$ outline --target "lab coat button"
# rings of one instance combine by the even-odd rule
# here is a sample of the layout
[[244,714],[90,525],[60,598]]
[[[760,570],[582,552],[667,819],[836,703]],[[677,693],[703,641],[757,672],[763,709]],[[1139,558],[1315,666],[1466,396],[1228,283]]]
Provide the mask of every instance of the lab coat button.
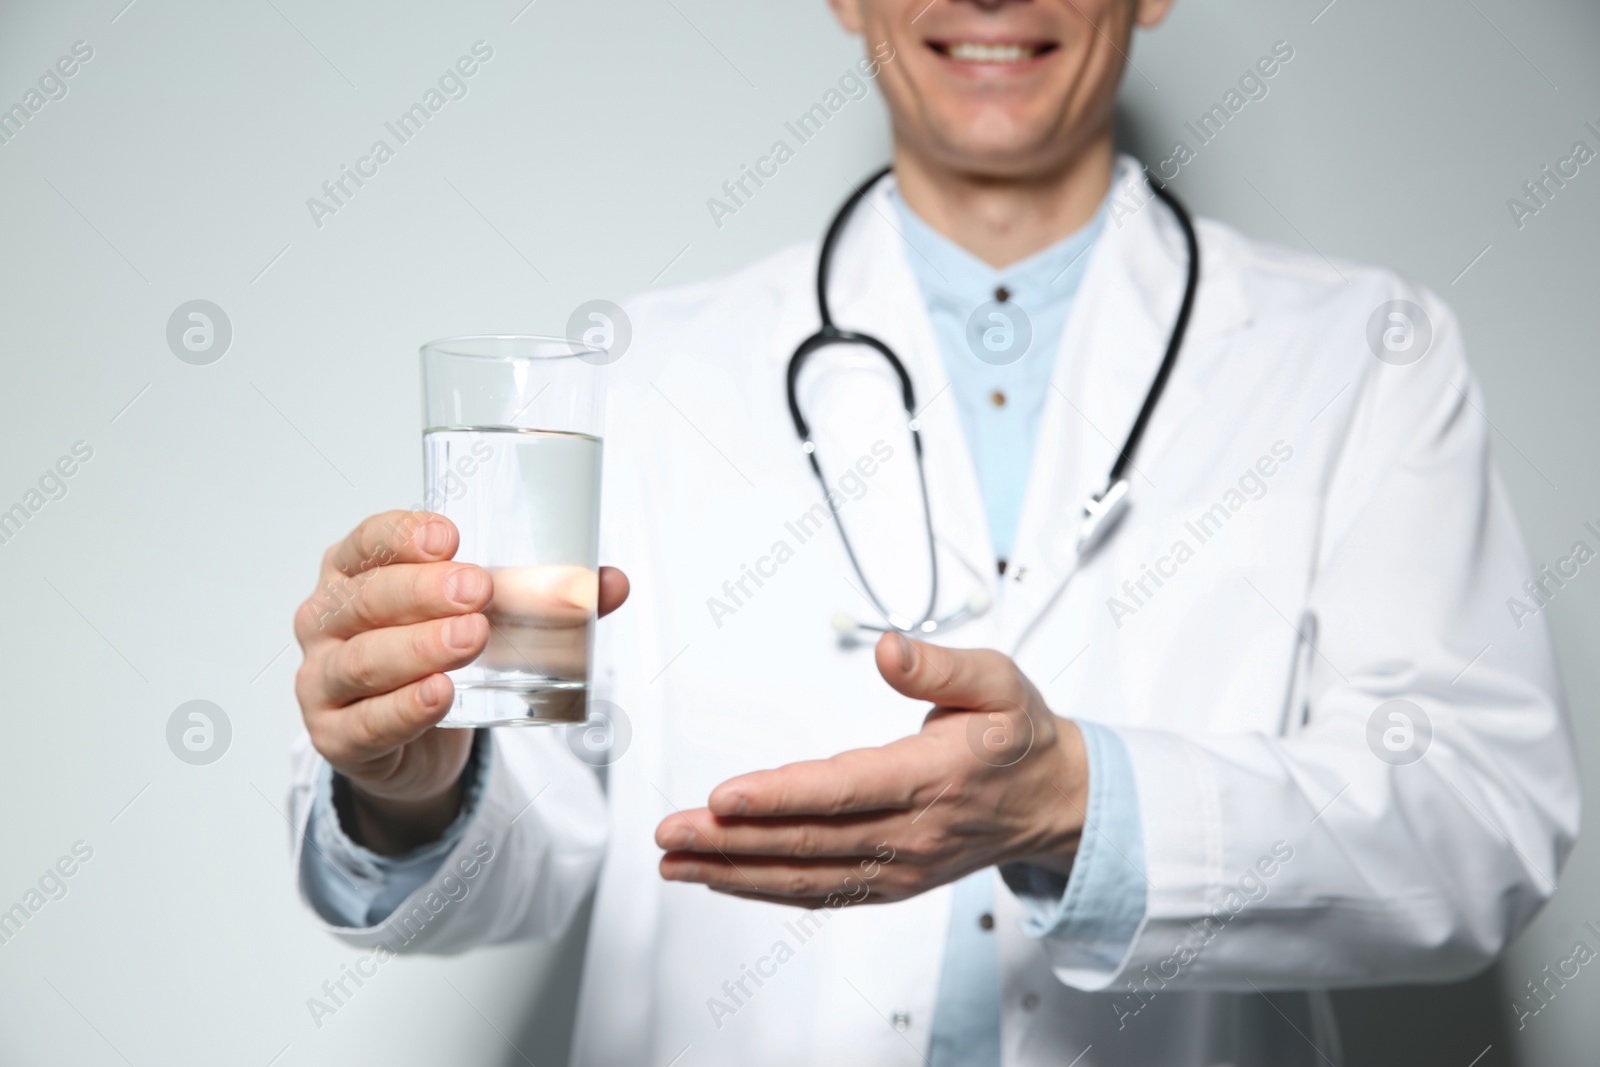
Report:
[[1033,1011],[1038,1007],[1039,999],[1036,994],[1029,992],[1022,998],[1021,1005],[1024,1011]]
[[978,924],[981,929],[987,931],[992,930],[994,926],[994,916],[990,913],[983,913],[978,920]]
[[893,1013],[891,1017],[891,1023],[896,1030],[902,1033],[909,1029],[911,1022],[911,1016],[909,1012],[901,1010]]

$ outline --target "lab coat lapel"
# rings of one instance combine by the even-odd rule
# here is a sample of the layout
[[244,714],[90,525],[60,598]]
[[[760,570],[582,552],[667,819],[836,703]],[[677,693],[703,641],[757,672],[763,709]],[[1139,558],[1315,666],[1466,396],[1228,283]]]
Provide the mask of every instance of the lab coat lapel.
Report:
[[[1014,563],[1001,598],[1001,624],[1008,650],[1044,610],[1061,611],[1056,597],[1073,563],[1084,500],[1101,489],[1159,367],[1183,293],[1188,258],[1182,232],[1171,212],[1148,191],[1140,165],[1124,156],[1115,172],[1106,228],[1090,260],[1054,368],[1020,522]],[[1249,316],[1231,264],[1210,261],[1202,244],[1202,280],[1188,333],[1175,370],[1135,458],[1130,476],[1134,509],[1160,477],[1154,468],[1204,397],[1206,351]],[[1068,647],[1032,651],[1044,657],[1038,667],[1055,673],[1083,642],[1069,634]]]

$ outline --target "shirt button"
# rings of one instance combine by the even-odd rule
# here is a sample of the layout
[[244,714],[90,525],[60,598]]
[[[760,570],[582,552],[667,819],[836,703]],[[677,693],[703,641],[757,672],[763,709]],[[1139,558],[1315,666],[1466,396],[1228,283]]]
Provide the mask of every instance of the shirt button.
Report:
[[987,931],[992,930],[995,924],[993,915],[990,913],[983,913],[978,920],[978,924],[981,929]]
[[1004,303],[1010,299],[1011,293],[1007,286],[1001,285],[996,288],[994,292],[994,298],[997,302]]
[[1039,1003],[1039,999],[1037,995],[1030,992],[1023,997],[1021,1003],[1023,1010],[1031,1012],[1037,1008]]
[[1000,408],[1005,405],[1007,398],[1003,391],[996,389],[990,395],[990,400],[994,407]]
[[911,1016],[909,1012],[901,1010],[893,1013],[891,1017],[891,1024],[898,1031],[902,1033],[909,1029],[911,1022]]

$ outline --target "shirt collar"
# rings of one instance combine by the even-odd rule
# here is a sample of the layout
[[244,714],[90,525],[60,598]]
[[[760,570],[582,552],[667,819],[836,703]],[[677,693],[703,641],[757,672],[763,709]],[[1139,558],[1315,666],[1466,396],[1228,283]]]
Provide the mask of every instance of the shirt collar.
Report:
[[964,310],[994,298],[995,291],[1002,286],[1022,307],[1036,311],[1074,297],[1090,258],[1089,254],[1103,230],[1107,213],[1104,199],[1086,225],[1044,249],[1001,269],[992,267],[934,229],[906,203],[895,185],[886,194],[897,210],[901,233],[910,252],[907,259],[929,303],[947,303]]

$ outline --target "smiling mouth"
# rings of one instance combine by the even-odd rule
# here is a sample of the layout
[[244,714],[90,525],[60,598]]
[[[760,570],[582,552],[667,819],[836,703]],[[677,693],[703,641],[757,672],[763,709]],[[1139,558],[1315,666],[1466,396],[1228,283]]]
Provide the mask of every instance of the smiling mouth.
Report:
[[929,46],[936,52],[948,58],[961,62],[999,65],[1023,63],[1056,50],[1057,45],[1052,42],[999,42],[965,40],[961,41],[928,41]]

